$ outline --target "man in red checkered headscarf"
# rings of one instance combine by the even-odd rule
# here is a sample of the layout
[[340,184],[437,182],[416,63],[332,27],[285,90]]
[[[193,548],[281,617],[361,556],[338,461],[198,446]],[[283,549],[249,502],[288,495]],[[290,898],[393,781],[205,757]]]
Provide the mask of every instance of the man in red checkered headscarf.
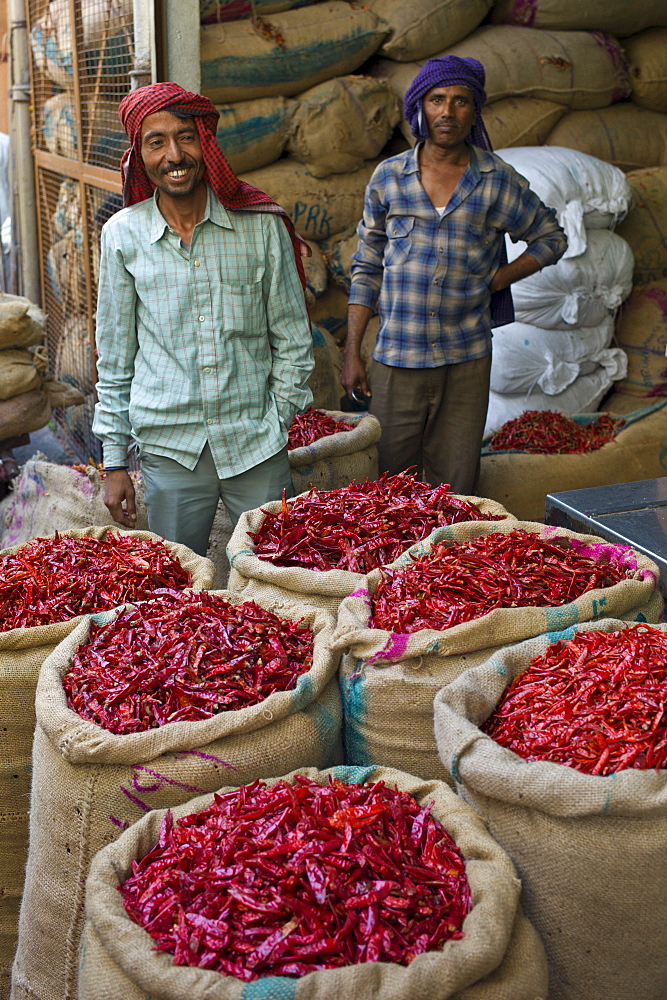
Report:
[[304,299],[303,244],[283,209],[267,195],[236,177],[215,139],[218,112],[209,100],[171,83],[160,83],[133,91],[120,103],[119,116],[132,144],[121,159],[124,209],[111,218],[102,230],[97,320],[98,398],[93,429],[103,442],[106,477],[105,503],[116,520],[132,528],[136,522],[134,490],[127,468],[127,449],[133,438],[138,443],[150,529],[205,555],[219,497],[235,523],[241,513],[292,491],[286,445],[288,428],[295,414],[313,401],[307,381],[313,366],[311,331]]

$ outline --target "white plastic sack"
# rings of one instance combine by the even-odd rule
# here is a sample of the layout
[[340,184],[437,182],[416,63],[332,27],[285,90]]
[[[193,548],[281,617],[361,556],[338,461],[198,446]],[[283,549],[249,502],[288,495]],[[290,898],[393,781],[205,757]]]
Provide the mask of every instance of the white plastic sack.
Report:
[[612,374],[601,366],[589,374],[580,375],[567,389],[557,395],[548,395],[536,389],[529,393],[503,394],[491,391],[484,434],[494,433],[507,421],[517,417],[527,410],[554,410],[570,416],[575,414],[596,411],[602,399],[612,386],[614,381],[624,377],[627,367],[627,359],[624,353],[622,358],[618,357],[617,374]]
[[[630,295],[633,282],[634,255],[628,242],[610,230],[587,230],[587,249],[577,257],[562,258],[556,263],[512,285],[515,318],[519,321],[551,330],[566,330],[575,327],[589,327],[598,325]],[[513,243],[507,236],[506,241],[508,258],[511,262],[525,251],[527,245],[523,242]]]
[[572,331],[548,330],[517,321],[493,330],[493,348],[490,386],[494,392],[509,394],[528,393],[535,388],[550,396],[562,393],[581,375],[591,374],[600,366],[615,373],[624,359],[624,352],[619,349],[609,349],[614,330],[613,319],[609,315],[600,325],[589,328],[579,328]]
[[594,157],[565,147],[551,146],[532,147],[524,146],[497,150],[496,154],[528,180],[530,186],[546,205],[555,209],[559,223],[565,230],[569,243],[563,258],[577,257],[587,248],[587,228],[611,228],[626,215],[631,203],[631,190],[622,170]]

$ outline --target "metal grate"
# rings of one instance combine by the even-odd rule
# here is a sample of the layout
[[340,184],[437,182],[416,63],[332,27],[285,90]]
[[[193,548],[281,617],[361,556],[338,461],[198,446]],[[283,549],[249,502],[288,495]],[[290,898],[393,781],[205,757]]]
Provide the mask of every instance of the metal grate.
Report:
[[84,405],[54,412],[65,444],[82,459],[101,459],[101,448],[91,429],[95,401],[94,314],[99,268],[99,236],[102,225],[121,205],[118,167],[121,154],[128,144],[117,115],[118,102],[130,89],[130,71],[134,68],[132,0],[27,0],[32,56],[33,121],[38,198],[43,306],[47,314],[47,352],[50,372],[57,378],[77,386],[87,398]]

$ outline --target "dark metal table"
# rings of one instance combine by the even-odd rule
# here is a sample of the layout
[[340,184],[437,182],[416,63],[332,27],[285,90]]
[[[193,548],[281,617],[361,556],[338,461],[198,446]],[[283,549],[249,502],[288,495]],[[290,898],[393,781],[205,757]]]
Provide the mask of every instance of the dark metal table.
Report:
[[547,494],[545,506],[545,520],[547,524],[562,526],[574,531],[601,536],[610,542],[629,545],[653,559],[660,569],[660,591],[667,600],[667,478],[656,479]]

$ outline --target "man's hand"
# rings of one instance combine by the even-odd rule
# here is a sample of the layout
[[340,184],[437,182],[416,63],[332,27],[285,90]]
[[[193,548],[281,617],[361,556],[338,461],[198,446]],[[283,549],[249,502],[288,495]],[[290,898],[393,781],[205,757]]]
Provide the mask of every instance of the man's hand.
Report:
[[346,350],[344,357],[341,378],[341,382],[347,393],[348,397],[353,398],[352,393],[356,390],[367,396],[371,395],[370,388],[367,379],[366,369],[360,354],[358,350]]
[[523,279],[538,271],[540,267],[539,263],[536,258],[526,252],[513,261],[498,268],[489,283],[488,288],[492,294],[508,287],[515,282]]
[[115,521],[129,528],[134,528],[136,521],[135,490],[131,479],[127,471],[123,469],[106,472],[104,499],[104,503]]

